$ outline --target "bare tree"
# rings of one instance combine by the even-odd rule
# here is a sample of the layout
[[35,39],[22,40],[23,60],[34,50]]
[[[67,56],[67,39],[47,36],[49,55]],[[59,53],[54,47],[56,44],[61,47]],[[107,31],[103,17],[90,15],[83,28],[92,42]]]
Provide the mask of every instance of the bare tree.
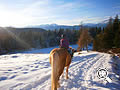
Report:
[[84,31],[83,29],[79,39],[77,45],[78,43],[78,50],[81,50],[85,47],[87,50],[88,52],[88,44],[91,43],[92,38],[91,37],[89,34],[88,29],[84,29]]

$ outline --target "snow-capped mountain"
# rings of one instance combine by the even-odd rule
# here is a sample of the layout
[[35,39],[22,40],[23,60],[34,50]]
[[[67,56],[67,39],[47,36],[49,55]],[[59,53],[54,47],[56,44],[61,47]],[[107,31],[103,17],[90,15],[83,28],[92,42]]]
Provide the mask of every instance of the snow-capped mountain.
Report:
[[[57,30],[61,28],[66,29],[71,29],[71,30],[75,28],[76,28],[76,26],[70,26],[64,25],[52,24],[43,24],[41,25],[31,26],[29,27],[36,28],[42,28],[48,30],[55,30],[56,29]],[[78,26],[77,27],[77,29],[79,29]]]
[[[80,25],[76,25],[72,26],[68,25],[70,26],[66,25],[63,25],[53,24],[41,24],[43,25],[30,26],[28,27],[33,28],[42,28],[46,30],[56,30],[54,29],[59,30],[60,28],[64,29],[77,30],[81,29],[80,28]],[[85,27],[104,27],[108,24],[106,23],[100,23],[96,24],[92,23],[86,23],[82,25]]]
[[95,24],[91,23],[87,23],[82,26],[89,27],[106,27],[107,23],[99,23]]

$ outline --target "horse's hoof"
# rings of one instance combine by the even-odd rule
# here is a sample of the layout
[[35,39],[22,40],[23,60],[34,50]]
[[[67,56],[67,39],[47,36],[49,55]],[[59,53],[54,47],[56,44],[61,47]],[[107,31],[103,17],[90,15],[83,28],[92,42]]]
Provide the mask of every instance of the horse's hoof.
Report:
[[62,78],[64,78],[64,75],[62,75]]
[[57,87],[58,88],[60,88],[60,84],[58,82]]
[[69,79],[69,77],[66,77],[66,79]]

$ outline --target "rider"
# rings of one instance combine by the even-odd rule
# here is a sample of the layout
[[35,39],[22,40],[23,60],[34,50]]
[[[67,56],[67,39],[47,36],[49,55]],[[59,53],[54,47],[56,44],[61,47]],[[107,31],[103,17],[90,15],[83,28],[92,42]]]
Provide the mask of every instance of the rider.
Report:
[[67,39],[65,34],[62,34],[61,37],[60,43],[60,47],[63,48],[68,49],[69,47],[69,41]]
[[69,47],[69,43],[68,39],[67,39],[65,34],[62,34],[61,37],[60,44],[60,48],[63,48],[67,49],[71,56],[73,55],[71,54],[73,54],[71,49]]

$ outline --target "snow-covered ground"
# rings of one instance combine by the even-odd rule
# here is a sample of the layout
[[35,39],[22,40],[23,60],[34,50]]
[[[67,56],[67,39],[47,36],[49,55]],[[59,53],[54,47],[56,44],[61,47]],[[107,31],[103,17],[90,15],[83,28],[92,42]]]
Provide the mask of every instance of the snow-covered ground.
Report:
[[[28,51],[21,53],[12,54],[6,55],[1,55],[0,58],[0,90],[50,90],[51,86],[51,67],[49,63],[49,52],[54,48],[48,48],[46,49],[34,50]],[[91,52],[82,51],[81,54],[75,53],[70,66],[69,71],[69,79],[66,80],[64,76],[64,78],[61,77],[60,82],[61,88],[60,86],[59,90],[84,90],[88,89],[101,90],[109,90],[120,89],[120,81],[116,79],[120,77],[118,76],[116,76],[113,71],[111,64],[113,61],[112,57],[108,54],[90,51]],[[98,68],[106,68],[108,71],[108,75],[112,80],[112,82],[110,83],[104,80],[100,80],[97,76],[97,72]],[[72,47],[76,48],[77,47],[76,45],[72,46]]]

